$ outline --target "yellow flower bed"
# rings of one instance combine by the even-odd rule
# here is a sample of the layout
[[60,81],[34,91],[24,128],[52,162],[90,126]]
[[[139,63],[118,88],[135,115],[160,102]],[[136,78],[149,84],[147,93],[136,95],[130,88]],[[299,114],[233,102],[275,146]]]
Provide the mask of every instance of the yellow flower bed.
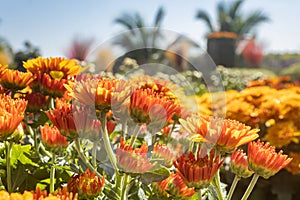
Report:
[[[300,139],[300,87],[295,86],[282,89],[275,89],[268,86],[256,86],[247,88],[240,92],[232,90],[226,91],[225,94],[219,93],[213,94],[213,99],[211,94],[205,94],[197,98],[201,113],[211,115],[226,111],[226,118],[237,120],[250,126],[253,128],[261,128],[260,137],[264,140],[270,142],[270,144],[279,148],[287,148],[290,152],[290,156],[295,158],[287,168],[292,174],[300,173],[300,159],[295,159],[299,157],[299,152],[293,152],[291,145],[298,144]],[[218,110],[212,111],[212,107]]]

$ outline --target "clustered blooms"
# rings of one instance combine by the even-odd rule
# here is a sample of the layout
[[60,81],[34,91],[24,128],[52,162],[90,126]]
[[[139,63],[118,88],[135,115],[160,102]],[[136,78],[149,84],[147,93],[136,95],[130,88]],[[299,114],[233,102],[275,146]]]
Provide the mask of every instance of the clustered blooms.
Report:
[[[251,87],[245,89],[240,92],[232,90],[224,92],[226,99],[226,105],[221,105],[218,107],[218,101],[211,102],[210,94],[205,94],[198,98],[198,102],[201,114],[212,115],[212,104],[218,108],[226,107],[226,118],[237,120],[253,128],[258,128],[265,131],[260,131],[260,136],[261,138],[277,148],[281,148],[284,147],[288,152],[292,152],[291,156],[296,158],[296,155],[300,153],[292,147],[300,142],[300,128],[299,124],[300,98],[300,89],[299,85],[291,83],[288,78],[282,77],[284,78],[276,78],[249,83]],[[294,159],[291,163],[294,167],[287,166],[286,169],[294,174],[300,173],[300,159]]]
[[23,194],[19,193],[12,193],[10,194],[4,190],[0,191],[0,199],[3,200],[78,200],[78,194],[74,194],[67,191],[66,188],[60,189],[55,193],[47,194],[47,191],[43,190],[42,192],[38,187],[37,191],[24,191]]
[[[275,148],[260,141],[252,142],[258,138],[258,129],[251,127],[256,123],[260,116],[276,115],[275,124],[286,123],[285,119],[297,118],[288,103],[283,103],[283,110],[279,110],[276,106],[265,105],[264,95],[273,93],[273,90],[266,93],[261,91],[254,94],[250,90],[245,92],[245,103],[248,107],[263,106],[263,111],[253,110],[241,114],[241,109],[233,105],[228,107],[237,109],[235,115],[240,114],[242,122],[253,122],[249,126],[234,120],[217,118],[211,116],[192,113],[183,103],[184,93],[171,82],[146,76],[141,76],[126,80],[119,80],[102,76],[79,75],[81,68],[76,61],[63,58],[38,58],[24,62],[24,67],[29,71],[25,73],[12,70],[5,66],[0,66],[0,82],[2,94],[0,94],[0,142],[14,138],[16,130],[24,123],[29,133],[33,135],[36,146],[37,154],[41,151],[52,158],[50,181],[50,194],[39,189],[35,192],[14,193],[0,192],[0,199],[55,199],[66,200],[89,199],[101,196],[106,183],[105,177],[117,179],[107,185],[115,183],[117,191],[128,192],[127,188],[121,188],[136,177],[141,177],[144,173],[148,175],[155,174],[161,181],[152,184],[153,188],[161,195],[168,198],[185,199],[193,195],[200,190],[209,186],[223,164],[225,155],[232,152],[230,165],[233,173],[240,177],[247,178],[254,173],[265,178],[272,176],[291,162],[287,155],[283,155],[281,151],[276,153]],[[69,158],[76,163],[83,162],[88,169],[83,173],[75,174],[71,176],[66,187],[52,192],[58,186],[54,184],[56,159],[66,150],[71,151],[74,145],[80,159]],[[99,165],[96,154],[106,152],[116,173],[112,176],[103,169],[103,175],[98,175]],[[174,147],[179,144],[175,140],[178,135],[185,139],[190,147],[189,151],[183,148],[179,150]],[[248,143],[248,157],[238,148]],[[235,95],[240,93],[230,91],[230,100],[236,104]],[[147,137],[149,133],[154,134],[152,138],[143,140],[138,138],[139,134]],[[293,131],[300,127],[294,124],[289,126],[289,132]],[[182,127],[175,135],[171,134],[177,126]],[[142,129],[142,133],[133,131],[133,127]],[[298,97],[292,96],[290,101],[297,101]],[[92,150],[83,153],[81,147]],[[92,159],[84,159],[87,154],[91,155]],[[80,144],[81,140],[87,141],[86,145]],[[290,134],[294,134],[291,140],[296,141],[294,132]],[[160,172],[164,174],[164,181],[160,176]],[[204,111],[210,112],[211,106]],[[93,148],[87,146],[93,142]],[[83,166],[79,166],[78,171],[82,170]],[[129,140],[131,132],[135,132]],[[267,139],[272,134],[263,137]],[[207,98],[201,102],[208,102]]]

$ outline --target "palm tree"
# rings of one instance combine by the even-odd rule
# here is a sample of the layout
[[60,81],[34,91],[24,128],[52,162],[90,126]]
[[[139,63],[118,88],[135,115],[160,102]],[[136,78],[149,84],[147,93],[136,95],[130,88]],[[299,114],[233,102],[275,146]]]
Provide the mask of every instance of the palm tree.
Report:
[[125,13],[119,17],[114,20],[114,22],[123,26],[126,31],[117,38],[116,37],[115,43],[125,48],[126,52],[126,56],[137,60],[140,65],[152,59],[155,54],[159,53],[158,49],[160,45],[160,40],[162,40],[163,36],[161,32],[161,25],[165,15],[164,8],[160,7],[157,12],[155,16],[154,21],[151,26],[146,24],[146,23],[139,13],[129,14],[130,13]]
[[207,26],[210,32],[221,31],[233,32],[237,34],[238,38],[242,38],[243,35],[249,33],[256,27],[260,24],[264,22],[268,22],[270,20],[268,16],[262,12],[263,11],[258,10],[251,12],[246,15],[245,16],[241,10],[242,4],[246,1],[242,0],[238,0],[227,5],[224,1],[219,2],[217,6],[217,24],[215,25],[212,23],[211,18],[207,12],[203,10],[198,10],[195,18],[202,20]]

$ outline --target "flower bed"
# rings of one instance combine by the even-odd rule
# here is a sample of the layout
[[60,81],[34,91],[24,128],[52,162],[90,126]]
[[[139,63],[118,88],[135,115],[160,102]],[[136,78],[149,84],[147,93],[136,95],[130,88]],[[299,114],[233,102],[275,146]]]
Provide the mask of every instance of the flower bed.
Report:
[[[0,96],[1,122],[0,133],[1,145],[1,172],[2,188],[6,190],[0,193],[0,198],[21,199],[156,199],[201,199],[205,197],[223,199],[230,199],[239,180],[253,175],[252,180],[242,199],[248,198],[258,178],[268,179],[291,162],[291,158],[276,151],[270,144],[255,140],[259,137],[259,130],[234,120],[222,119],[215,116],[203,115],[193,112],[185,102],[187,98],[179,86],[169,81],[147,76],[138,76],[125,80],[110,78],[101,75],[81,74],[83,68],[75,61],[62,58],[39,58],[26,61],[24,65],[28,72],[24,73],[9,69],[5,66],[0,66],[0,83],[2,87]],[[236,177],[230,190],[221,183],[220,172],[224,165],[225,157],[232,155],[231,168]],[[248,157],[239,149],[248,145]],[[248,98],[254,98],[249,93]]]

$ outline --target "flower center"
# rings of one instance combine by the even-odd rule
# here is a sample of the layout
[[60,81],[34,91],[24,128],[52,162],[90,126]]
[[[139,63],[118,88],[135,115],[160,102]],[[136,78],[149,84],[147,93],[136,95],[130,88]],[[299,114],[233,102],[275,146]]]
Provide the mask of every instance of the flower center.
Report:
[[58,79],[59,80],[63,78],[64,77],[64,73],[61,71],[50,71],[50,76],[54,79]]

